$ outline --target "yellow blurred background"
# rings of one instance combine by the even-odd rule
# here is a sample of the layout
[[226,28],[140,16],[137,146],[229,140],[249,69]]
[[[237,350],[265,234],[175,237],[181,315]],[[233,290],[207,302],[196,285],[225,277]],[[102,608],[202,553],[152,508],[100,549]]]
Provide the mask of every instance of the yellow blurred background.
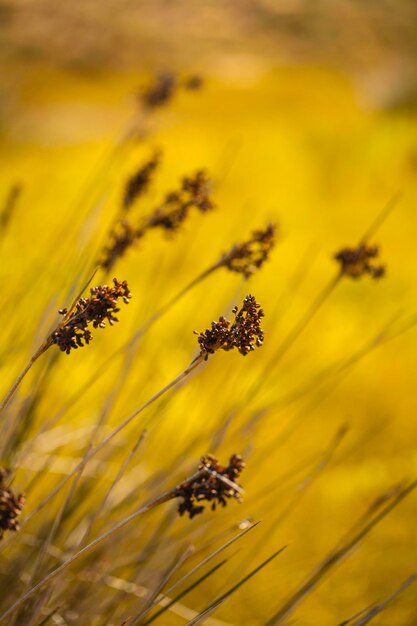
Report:
[[[99,5],[91,0],[82,7],[53,8],[49,2],[1,3],[4,14],[0,119],[0,188],[4,203],[11,186],[18,183],[23,190],[0,243],[1,308],[0,381],[4,393],[91,270],[120,206],[125,180],[159,147],[163,153],[162,166],[148,194],[135,207],[136,215],[147,214],[184,175],[204,167],[213,180],[214,213],[193,216],[172,240],[153,232],[115,266],[114,275],[127,280],[134,296],[115,327],[96,331],[91,345],[68,355],[59,353],[56,367],[46,372],[53,351],[34,364],[7,413],[25,421],[15,454],[4,459],[16,472],[13,485],[27,493],[27,514],[82,456],[101,411],[108,409],[102,435],[185,368],[198,351],[194,330],[202,330],[252,292],[265,310],[265,345],[245,358],[233,353],[216,354],[182,386],[145,412],[116,440],[110,454],[84,471],[88,500],[74,493],[78,509],[56,540],[62,552],[69,551],[82,520],[96,505],[145,425],[148,434],[96,528],[106,528],[152,495],[171,487],[194,469],[201,455],[212,451],[223,461],[236,451],[248,461],[242,477],[244,503],[188,520],[160,509],[134,523],[113,562],[111,544],[98,560],[97,569],[151,588],[185,541],[205,550],[207,542],[261,519],[221,570],[181,601],[196,612],[274,551],[285,545],[287,550],[216,610],[218,624],[263,625],[378,497],[392,487],[417,476],[415,376],[417,364],[414,318],[417,311],[416,200],[417,143],[415,61],[410,32],[413,3],[394,4],[341,2],[339,12],[323,1],[312,15],[305,2],[244,2],[240,8],[213,3],[128,3]],[[366,606],[389,595],[417,568],[415,523],[417,495],[411,493],[297,609],[291,622],[307,626],[339,624]],[[147,318],[230,247],[270,221],[279,223],[279,240],[270,262],[247,282],[221,269],[196,287],[142,337],[130,369],[120,378],[122,361],[116,358],[73,404],[72,397]],[[283,341],[338,270],[332,255],[345,245],[355,245],[385,205],[399,192],[402,197],[370,242],[379,244],[388,275],[381,281],[343,279],[255,394],[247,395]],[[62,580],[48,600],[67,624],[122,624],[136,606],[127,592],[112,613],[90,613],[110,592],[102,581],[70,596]],[[159,70],[202,73],[204,86],[197,92],[180,91],[168,105],[142,118],[137,95]],[[36,534],[43,535],[57,503],[13,537],[1,575],[6,580]],[[408,589],[374,622],[391,626],[417,624],[415,588]],[[169,610],[156,623],[176,626],[188,620]],[[24,571],[2,609],[25,589]],[[65,408],[60,420],[38,437],[44,423]],[[138,132],[132,140],[122,141],[133,122]],[[100,284],[108,279],[100,270],[92,282]],[[17,453],[33,440],[29,453]],[[39,390],[30,412],[26,406]],[[84,568],[95,569],[94,557]],[[71,587],[71,573],[63,576]]]

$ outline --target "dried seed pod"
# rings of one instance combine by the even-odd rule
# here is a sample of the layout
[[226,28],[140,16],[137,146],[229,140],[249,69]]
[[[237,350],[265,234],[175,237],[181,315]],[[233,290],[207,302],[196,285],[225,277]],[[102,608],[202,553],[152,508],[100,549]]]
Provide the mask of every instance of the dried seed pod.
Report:
[[196,91],[200,90],[203,84],[203,78],[197,74],[190,75],[183,78],[177,76],[171,72],[165,72],[157,75],[147,89],[141,91],[138,95],[140,101],[145,110],[151,111],[160,108],[169,104],[180,89],[184,89],[188,91]]
[[69,354],[71,350],[88,344],[93,339],[89,327],[98,328],[104,328],[107,322],[111,325],[119,320],[115,315],[119,311],[118,304],[119,298],[127,305],[131,295],[126,281],[119,282],[115,277],[113,281],[114,285],[110,287],[106,285],[91,288],[89,298],[79,298],[73,310],[68,314],[67,309],[62,309],[58,312],[65,317],[60,325],[54,330],[50,337],[51,343],[56,344],[60,350]]
[[172,99],[177,87],[177,80],[174,74],[167,72],[157,75],[153,84],[151,84],[147,90],[140,94],[140,99],[144,107],[149,110],[155,109],[167,104]]
[[224,317],[220,317],[218,321],[213,321],[210,328],[201,333],[195,332],[198,336],[198,342],[200,346],[200,355],[207,359],[209,355],[214,353],[219,349],[229,351],[235,348],[244,356],[263,344],[264,335],[261,325],[261,320],[264,315],[263,311],[253,296],[247,295],[244,300],[240,311],[237,306],[232,310],[236,317],[232,323]]
[[184,498],[178,507],[178,512],[181,517],[186,512],[190,519],[204,511],[205,507],[200,503],[204,501],[211,503],[211,509],[214,511],[218,505],[226,507],[228,499],[233,498],[239,502],[241,501],[241,495],[242,491],[241,487],[236,481],[245,467],[245,463],[240,455],[233,454],[231,457],[227,466],[222,466],[214,456],[210,455],[202,457],[199,467],[199,477],[193,481],[187,481],[177,487],[175,493],[175,497]]
[[172,233],[178,230],[189,214],[190,210],[194,208],[204,213],[214,208],[214,204],[210,198],[211,182],[203,170],[199,170],[194,175],[183,178],[179,189],[167,194],[163,203],[148,216],[142,219],[139,225],[135,228],[126,219],[119,221],[110,234],[110,244],[103,249],[100,266],[108,272],[113,268],[117,260],[123,256],[130,247],[150,230],[154,228],[161,228],[168,233]]
[[111,270],[117,261],[124,256],[126,252],[141,236],[138,230],[132,227],[127,220],[122,220],[114,227],[110,234],[110,244],[104,248],[102,259],[100,263],[101,267],[107,272]]
[[215,208],[210,196],[211,186],[211,181],[203,170],[199,170],[192,176],[183,178],[180,189],[167,194],[164,201],[144,223],[141,227],[142,229],[151,228],[161,228],[169,232],[173,232],[178,230],[187,217],[191,209],[194,208],[204,213]]
[[128,211],[129,209],[138,198],[138,197],[146,192],[154,174],[160,162],[161,156],[159,152],[156,152],[151,159],[150,159],[138,169],[136,173],[127,180],[123,196],[122,207],[124,211]]
[[382,265],[375,265],[375,260],[379,255],[379,247],[376,245],[361,244],[355,248],[346,247],[334,255],[335,260],[339,262],[341,274],[356,279],[368,274],[374,279],[379,279],[385,275],[385,267]]
[[10,473],[6,470],[0,468],[0,541],[3,537],[5,531],[19,531],[19,526],[18,519],[25,503],[25,497],[21,494],[15,494],[10,487],[5,483]]
[[264,230],[259,230],[253,231],[251,238],[242,243],[234,244],[230,250],[224,254],[220,260],[219,265],[225,267],[231,271],[243,274],[245,278],[249,278],[256,270],[260,269],[268,258],[275,244],[276,236],[276,226],[273,224],[268,224]]

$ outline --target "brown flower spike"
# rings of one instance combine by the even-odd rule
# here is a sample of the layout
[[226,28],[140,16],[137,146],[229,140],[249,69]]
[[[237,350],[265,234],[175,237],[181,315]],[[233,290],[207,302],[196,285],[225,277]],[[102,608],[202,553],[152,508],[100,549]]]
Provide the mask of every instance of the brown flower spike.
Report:
[[242,490],[236,481],[245,467],[245,463],[241,456],[235,454],[231,456],[228,466],[221,466],[213,455],[208,455],[202,458],[198,469],[200,470],[198,478],[192,482],[185,482],[176,489],[175,493],[175,497],[180,497],[184,500],[178,505],[178,511],[179,515],[188,514],[190,519],[204,511],[205,507],[200,504],[202,501],[211,502],[211,508],[214,512],[218,504],[224,508],[227,504],[227,500],[233,498],[240,502]]
[[385,275],[385,267],[382,265],[375,265],[375,261],[379,254],[379,247],[376,245],[361,244],[355,248],[345,248],[339,251],[334,257],[340,264],[340,268],[341,274],[356,279],[368,274],[374,279],[379,279]]
[[128,304],[131,295],[126,281],[120,282],[114,277],[112,286],[98,286],[90,289],[90,298],[79,298],[72,311],[62,309],[58,311],[65,318],[51,335],[50,341],[58,346],[60,350],[69,354],[71,350],[83,346],[91,341],[92,335],[89,326],[96,328],[104,328],[106,320],[111,325],[119,320],[115,315],[119,311],[118,300],[122,299],[124,303]]
[[240,311],[237,306],[233,310],[235,317],[233,323],[221,316],[218,321],[213,321],[210,328],[201,333],[195,332],[198,336],[198,342],[200,346],[200,356],[202,356],[207,360],[208,356],[220,349],[227,351],[237,348],[240,353],[244,356],[263,344],[264,335],[261,325],[261,320],[264,315],[263,311],[252,295],[247,295],[244,300]]
[[187,217],[191,209],[195,208],[204,214],[215,207],[210,197],[211,181],[203,170],[199,170],[193,175],[183,178],[179,189],[171,192],[166,195],[164,202],[149,215],[141,220],[137,227],[132,226],[128,220],[121,220],[112,230],[110,234],[110,244],[104,248],[100,265],[108,272],[112,269],[117,260],[123,256],[130,247],[150,230],[154,228],[160,228],[171,234],[178,230]]
[[6,483],[9,474],[8,470],[0,469],[0,541],[3,537],[5,531],[18,531],[19,527],[18,518],[22,511],[25,501],[23,494],[15,494]]
[[231,249],[223,255],[218,266],[223,266],[231,271],[243,274],[246,279],[250,277],[256,270],[260,269],[268,258],[275,244],[276,234],[276,226],[273,224],[268,224],[264,230],[259,230],[253,231],[251,238],[245,242],[233,245]]
[[138,197],[146,192],[152,179],[152,177],[160,162],[160,153],[156,152],[151,159],[146,162],[137,172],[128,179],[125,188],[123,198],[122,207],[124,211],[127,211],[137,199]]
[[172,232],[176,231],[187,217],[190,210],[194,208],[203,213],[207,212],[213,209],[214,205],[210,198],[211,184],[209,179],[203,170],[199,170],[192,176],[183,178],[180,189],[176,191],[168,193],[162,205],[156,209],[150,217],[146,220],[141,229],[143,231],[149,228],[155,228],[160,227],[167,231]]
[[132,227],[127,220],[121,220],[113,229],[110,234],[110,244],[103,249],[103,257],[101,263],[102,268],[107,272],[111,270],[118,259],[123,257],[128,249],[131,247],[140,236],[137,230]]
[[198,75],[191,75],[181,80],[174,74],[169,72],[165,72],[156,76],[153,83],[144,91],[139,94],[140,100],[145,110],[151,111],[166,105],[170,103],[178,91],[182,88],[191,91],[196,91],[202,88],[203,82],[202,77]]

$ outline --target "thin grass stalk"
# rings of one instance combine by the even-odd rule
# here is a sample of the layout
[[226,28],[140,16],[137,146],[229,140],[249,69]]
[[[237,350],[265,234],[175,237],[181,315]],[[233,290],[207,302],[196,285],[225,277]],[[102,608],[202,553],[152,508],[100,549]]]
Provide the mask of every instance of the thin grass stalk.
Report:
[[[84,464],[74,477],[69,491],[60,509],[58,514],[54,519],[49,534],[43,543],[39,552],[27,585],[27,589],[31,587],[42,565],[44,558],[47,553],[64,516],[65,511],[75,492],[78,483],[81,477],[84,466]],[[41,608],[39,605],[38,610],[33,609],[31,612],[32,614],[27,626],[31,626]],[[24,612],[25,607],[23,605],[20,611],[15,614],[15,619],[12,620],[10,626],[14,626],[14,624],[20,620],[20,614]],[[84,457],[84,460],[86,458],[87,452]]]
[[198,471],[179,485],[177,485],[156,498],[152,499],[132,513],[101,534],[66,560],[59,566],[53,570],[41,580],[16,600],[12,606],[0,615],[0,622],[2,622],[11,615],[29,598],[64,571],[70,565],[75,561],[122,529],[135,519],[140,516],[161,505],[177,497],[178,489],[185,484],[197,482],[207,474],[207,469],[203,469]]
[[243,577],[240,581],[227,590],[225,593],[220,596],[202,612],[198,616],[187,623],[186,626],[196,626],[201,623],[204,619],[208,617],[222,604],[244,584],[265,567],[285,550],[286,546],[284,546],[269,557],[247,575]]
[[366,522],[357,532],[350,536],[337,548],[321,563],[311,575],[289,599],[273,617],[269,619],[265,626],[275,626],[284,622],[317,586],[328,572],[352,552],[357,546],[369,533],[372,529],[376,526],[412,492],[417,486],[417,479],[409,485],[399,491],[386,506],[381,509],[373,518]]
[[[34,352],[29,361],[10,388],[6,395],[0,403],[0,413],[3,411],[10,401],[22,381],[37,359],[53,345],[52,342],[51,337],[48,337],[36,351]],[[94,277],[97,271],[97,267],[93,272],[88,280],[77,295],[67,313],[64,319],[68,319],[75,307],[77,302]]]
[[220,554],[226,549],[244,536],[249,532],[258,526],[261,522],[259,521],[252,524],[226,542],[214,551],[195,566],[181,578],[164,592],[164,595],[172,592],[176,588],[181,585],[184,581],[192,576],[196,572],[203,567],[208,563],[214,558]]
[[412,584],[417,580],[417,573],[414,573],[409,577],[391,594],[384,600],[377,604],[373,604],[370,608],[368,607],[357,613],[354,617],[342,622],[339,626],[365,626],[384,610],[402,593]]
[[[262,373],[249,388],[245,394],[242,404],[245,404],[256,396],[269,380],[274,373],[274,369],[292,347],[303,332],[309,325],[338,286],[343,278],[343,272],[339,271],[328,283],[316,297],[300,319],[285,337],[269,360],[264,366]],[[400,194],[396,194],[378,214],[370,226],[359,239],[359,245],[367,242],[383,224],[400,200]]]
[[122,463],[116,475],[99,505],[94,510],[90,518],[86,529],[79,543],[80,546],[85,542],[90,535],[95,522],[104,508],[111,494],[123,476],[130,462],[145,439],[146,431],[142,432],[132,449]]
[[142,626],[147,626],[156,620],[167,611],[172,609],[179,601],[189,593],[200,586],[200,585],[228,562],[228,559],[224,559],[214,566],[207,572],[200,577],[193,583],[172,599],[166,595],[162,596],[160,600],[158,600],[158,604],[163,604],[162,608],[142,624]]
[[44,342],[32,355],[28,362],[22,371],[12,385],[0,403],[0,413],[2,413],[8,404],[18,388],[22,381],[33,365],[37,360],[52,344],[48,342]]
[[191,545],[186,548],[179,556],[176,556],[172,563],[168,567],[161,577],[160,581],[154,589],[149,593],[148,597],[145,601],[143,606],[134,618],[129,622],[129,626],[137,626],[141,622],[142,618],[146,616],[152,608],[157,598],[160,596],[163,589],[175,573],[194,552],[194,547]]
[[[126,360],[131,360],[135,348],[138,341],[156,321],[162,317],[191,290],[199,284],[221,266],[218,261],[197,276],[184,287],[159,309],[147,320],[140,327],[128,341],[110,355],[83,385],[80,389],[75,392],[64,407],[57,412],[51,419],[47,421],[41,429],[39,434],[41,434],[58,423],[68,410],[76,404],[84,395],[107,371],[109,366],[117,356],[127,352]],[[31,450],[36,440],[36,437],[29,448]],[[27,448],[23,453],[27,453]]]
[[[171,592],[217,556],[230,546],[240,539],[250,531],[256,527],[261,522],[256,522],[222,545],[205,558],[171,586],[156,601],[154,606],[162,604],[162,608],[143,624],[143,626],[150,624],[158,618],[175,603],[200,584],[208,575],[204,575],[178,595],[174,599],[170,599],[168,596]],[[213,570],[209,570],[210,574]],[[216,565],[214,569],[218,568]],[[221,562],[225,563],[226,561]]]
[[189,366],[166,385],[153,395],[137,409],[121,422],[109,435],[90,451],[86,459],[82,461],[73,469],[71,473],[66,476],[58,484],[21,523],[21,527],[31,519],[50,502],[50,501],[62,488],[78,471],[83,463],[87,463],[111,441],[142,412],[149,406],[170,390],[175,387],[185,379],[194,370],[204,362],[204,357],[199,355]]
[[285,430],[269,443],[265,451],[265,458],[268,458],[268,452],[276,452],[278,448],[283,446],[302,424],[305,419],[311,416],[312,412],[317,409],[324,400],[331,393],[344,381],[343,375],[376,349],[388,343],[409,330],[417,324],[417,317],[408,324],[391,335],[387,335],[394,318],[390,319],[376,335],[349,357],[337,363],[323,372],[308,385],[300,385],[299,389],[277,399],[264,407],[264,415],[272,409],[282,409],[287,408],[293,403],[313,392],[318,393],[326,385],[328,386],[323,391],[309,407],[308,411],[304,409],[299,410],[291,419]]

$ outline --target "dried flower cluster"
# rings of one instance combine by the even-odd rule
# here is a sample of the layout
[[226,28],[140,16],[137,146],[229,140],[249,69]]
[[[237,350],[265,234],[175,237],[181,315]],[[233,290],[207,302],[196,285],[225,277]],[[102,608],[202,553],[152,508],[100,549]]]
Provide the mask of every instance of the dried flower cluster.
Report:
[[199,170],[193,175],[183,178],[179,189],[168,193],[165,198],[164,202],[140,222],[137,227],[132,226],[126,219],[119,221],[111,232],[109,245],[104,248],[100,264],[106,271],[110,271],[118,259],[122,257],[131,246],[153,228],[160,228],[170,233],[177,231],[188,215],[191,209],[195,208],[204,214],[215,207],[210,197],[211,187],[211,182],[204,170]]
[[201,333],[195,332],[198,336],[198,342],[200,346],[200,355],[207,359],[209,354],[212,354],[221,349],[227,351],[229,351],[235,348],[244,356],[263,344],[264,335],[261,325],[261,320],[264,315],[263,311],[253,296],[247,295],[244,300],[240,311],[237,306],[233,310],[235,317],[233,323],[221,316],[218,321],[213,321],[210,328]]
[[249,278],[256,270],[260,269],[269,256],[275,244],[276,234],[276,225],[270,224],[263,230],[259,230],[253,231],[251,238],[245,242],[233,245],[231,249],[222,256],[219,265],[225,267],[231,271],[243,274],[245,278]]
[[159,227],[171,232],[177,230],[188,215],[190,209],[195,208],[204,213],[215,208],[210,196],[211,186],[209,179],[204,171],[201,170],[196,172],[193,176],[183,178],[180,189],[176,191],[168,193],[162,205],[156,209],[146,222],[144,228],[154,228]]
[[2,539],[5,531],[19,531],[19,525],[18,520],[26,500],[22,494],[15,494],[7,484],[6,481],[9,475],[8,471],[0,468],[0,540]]
[[152,179],[152,177],[160,162],[160,153],[156,152],[145,164],[141,166],[135,174],[128,179],[125,187],[122,205],[123,210],[127,211],[137,199],[141,195],[146,192]]
[[348,276],[355,279],[361,277],[367,273],[374,279],[378,279],[384,276],[386,268],[382,265],[376,265],[374,262],[377,258],[379,254],[379,246],[373,245],[362,244],[354,248],[345,248],[339,251],[334,257],[340,264],[341,270],[341,274]]
[[100,265],[107,273],[112,269],[118,259],[122,258],[126,252],[135,242],[139,237],[138,230],[131,226],[129,222],[125,219],[118,222],[118,223],[112,230],[110,234],[110,244],[103,249],[103,255]]
[[145,109],[150,110],[162,107],[170,102],[179,88],[183,87],[188,90],[193,91],[200,89],[203,83],[202,77],[195,75],[191,75],[180,81],[173,73],[166,72],[157,76],[152,84],[144,91],[139,94],[140,100]]
[[89,326],[104,328],[106,321],[111,325],[119,320],[115,315],[119,311],[118,300],[122,299],[124,303],[128,304],[131,295],[126,281],[120,282],[114,277],[113,286],[104,285],[91,288],[89,297],[79,299],[70,313],[66,308],[58,311],[65,318],[50,337],[51,343],[56,344],[60,350],[69,354],[71,350],[83,346],[91,341],[92,335]]
[[235,482],[245,467],[245,463],[240,455],[232,455],[227,466],[223,466],[219,464],[216,458],[210,455],[201,458],[199,477],[193,481],[187,481],[176,488],[175,497],[180,497],[184,500],[178,505],[178,511],[179,515],[188,514],[190,519],[204,511],[204,505],[200,504],[202,501],[211,502],[211,509],[214,511],[217,505],[225,507],[228,499],[233,498],[240,502],[241,487]]

